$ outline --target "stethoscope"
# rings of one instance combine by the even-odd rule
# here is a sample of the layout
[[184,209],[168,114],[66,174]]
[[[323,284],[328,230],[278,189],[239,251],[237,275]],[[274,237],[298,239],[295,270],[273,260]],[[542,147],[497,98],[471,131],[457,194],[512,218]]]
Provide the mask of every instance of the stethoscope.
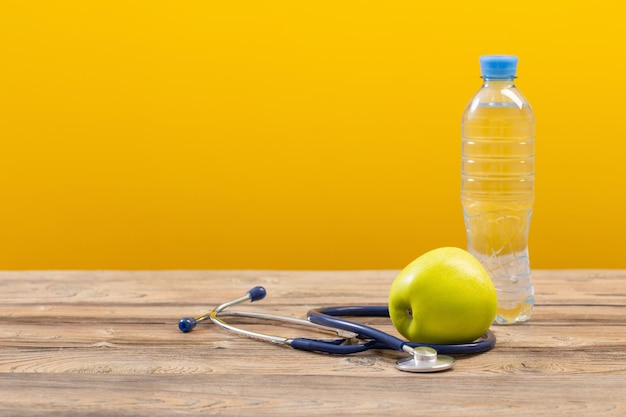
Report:
[[[450,369],[456,361],[451,357],[442,354],[473,354],[487,351],[494,347],[496,340],[494,334],[489,330],[477,340],[470,343],[452,344],[431,344],[408,342],[366,325],[337,317],[389,317],[388,306],[339,306],[322,308],[311,310],[307,313],[307,320],[265,313],[236,311],[225,311],[230,307],[246,301],[254,302],[263,299],[266,295],[266,289],[258,285],[243,296],[232,300],[218,306],[209,313],[192,318],[183,318],[178,322],[179,330],[185,333],[192,331],[196,324],[207,319],[224,329],[245,337],[302,350],[334,354],[350,354],[373,349],[390,349],[405,352],[411,355],[396,361],[396,367],[402,371],[415,372],[432,372]],[[341,339],[327,340],[304,338],[287,338],[248,331],[225,322],[221,317],[242,317],[274,321],[307,327],[323,332],[335,333]]]

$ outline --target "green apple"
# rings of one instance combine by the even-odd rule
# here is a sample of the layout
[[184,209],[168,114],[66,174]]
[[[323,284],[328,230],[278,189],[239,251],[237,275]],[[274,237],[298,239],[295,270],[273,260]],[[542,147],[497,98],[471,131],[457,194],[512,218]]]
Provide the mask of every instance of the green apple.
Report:
[[444,343],[461,343],[470,342],[481,336],[491,325],[496,315],[497,301],[495,288],[487,272],[478,260],[467,251],[453,247],[444,247],[429,251],[416,259],[404,268],[394,280],[390,289],[388,306],[391,319],[397,331],[410,341],[435,344]]

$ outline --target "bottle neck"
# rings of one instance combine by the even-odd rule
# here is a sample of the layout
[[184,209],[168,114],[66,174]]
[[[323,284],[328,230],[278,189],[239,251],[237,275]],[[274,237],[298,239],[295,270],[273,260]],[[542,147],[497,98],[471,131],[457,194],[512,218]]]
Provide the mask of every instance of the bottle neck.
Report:
[[514,87],[514,82],[515,76],[503,78],[487,77],[483,76],[483,87],[509,88]]

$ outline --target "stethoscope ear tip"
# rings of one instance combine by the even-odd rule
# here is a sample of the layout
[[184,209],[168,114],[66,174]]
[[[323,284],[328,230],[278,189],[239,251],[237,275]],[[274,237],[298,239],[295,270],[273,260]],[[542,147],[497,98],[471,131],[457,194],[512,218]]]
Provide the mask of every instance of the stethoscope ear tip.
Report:
[[250,301],[251,302],[257,301],[263,299],[266,295],[267,293],[265,288],[261,286],[257,286],[249,290],[247,294],[249,295]]
[[186,333],[192,331],[192,330],[196,325],[196,320],[193,318],[187,317],[182,319],[181,319],[178,324],[179,330],[182,332]]

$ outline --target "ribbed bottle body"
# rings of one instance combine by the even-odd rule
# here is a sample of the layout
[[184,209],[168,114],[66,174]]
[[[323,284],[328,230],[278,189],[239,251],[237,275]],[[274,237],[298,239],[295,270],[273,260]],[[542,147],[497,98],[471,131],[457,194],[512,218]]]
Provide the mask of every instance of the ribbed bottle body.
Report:
[[528,236],[534,199],[535,124],[532,109],[510,79],[486,81],[464,112],[462,126],[462,178],[461,197],[466,227],[468,250],[481,261],[491,276],[497,291],[498,301],[497,323],[506,324],[526,321],[530,318],[534,302],[534,288],[532,283],[528,249]]

